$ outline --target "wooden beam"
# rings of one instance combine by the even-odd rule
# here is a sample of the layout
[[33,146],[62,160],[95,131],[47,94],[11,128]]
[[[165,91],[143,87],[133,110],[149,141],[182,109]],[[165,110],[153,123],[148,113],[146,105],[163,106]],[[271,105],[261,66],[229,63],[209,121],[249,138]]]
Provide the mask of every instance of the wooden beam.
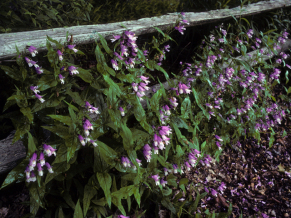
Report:
[[[74,36],[74,43],[78,45],[81,44],[87,44],[92,43],[99,39],[98,33],[103,36],[107,40],[112,39],[112,35],[122,34],[126,30],[134,32],[137,36],[142,34],[157,32],[153,27],[157,27],[165,31],[168,27],[173,26],[178,18],[178,13],[167,13],[169,14],[156,17],[144,18],[136,20],[104,24],[76,26],[65,28],[60,28],[21,32],[0,34],[0,59],[10,58],[17,55],[15,45],[19,48],[20,52],[29,52],[24,48],[28,45],[32,45],[38,49],[38,51],[47,51],[46,44],[47,35],[63,44],[65,41],[67,31]],[[210,23],[220,20],[229,19],[233,16],[237,17],[242,16],[246,16],[261,13],[280,8],[291,6],[291,0],[272,0],[270,1],[263,1],[245,6],[244,5],[241,9],[240,6],[230,9],[213,10],[206,12],[185,12],[185,18],[189,21],[189,25],[184,25],[187,27]],[[55,49],[55,45],[53,42],[52,45]],[[126,29],[121,25],[124,25],[127,29]]]

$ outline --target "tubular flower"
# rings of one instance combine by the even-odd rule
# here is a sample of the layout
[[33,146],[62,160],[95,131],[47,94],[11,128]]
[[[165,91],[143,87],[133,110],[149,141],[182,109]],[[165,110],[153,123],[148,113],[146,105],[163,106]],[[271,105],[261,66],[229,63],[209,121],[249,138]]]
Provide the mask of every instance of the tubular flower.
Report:
[[90,144],[91,142],[94,147],[98,146],[98,144],[94,141],[96,141],[98,140],[94,140],[90,139]]
[[151,148],[147,143],[144,147],[143,152],[144,156],[148,163],[149,161],[150,163],[151,157],[151,153],[152,155]]
[[125,116],[124,110],[121,106],[119,109],[121,113],[121,116]]
[[34,173],[35,172],[31,172],[30,176],[30,180],[31,182],[35,182],[36,181],[36,177]]
[[44,144],[43,146],[44,150],[48,157],[49,156],[50,157],[53,153],[54,155],[55,156],[56,156],[56,152],[54,151],[58,150],[53,148],[49,145]]
[[39,162],[40,160],[40,165],[43,166],[45,165],[45,161],[44,154],[42,151],[40,154]]
[[40,163],[37,163],[38,171],[39,176],[43,176],[43,170]]
[[78,74],[80,73],[76,70],[79,69],[73,66],[69,66],[68,69],[70,71],[70,75]]
[[211,187],[211,194],[216,197],[217,197],[217,192],[213,189]]
[[76,45],[68,45],[68,48],[72,50],[76,53],[78,50],[74,48]]
[[37,154],[35,153],[34,153],[31,158],[30,161],[29,168],[31,172],[36,165],[37,158]]
[[54,173],[52,169],[52,168],[48,162],[45,163],[45,164],[49,172],[50,173]]
[[35,47],[34,46],[30,46],[28,49],[32,56],[33,57],[35,57],[38,52],[37,51]]
[[59,78],[61,82],[61,84],[64,84],[64,80],[65,76],[64,78],[61,74],[59,74]]
[[57,51],[59,58],[59,60],[62,61],[63,59],[62,55],[63,55],[61,51],[59,50]]
[[42,98],[43,97],[37,94],[34,95],[41,101],[42,104],[45,100]]
[[86,142],[85,142],[83,137],[80,135],[78,137],[82,145],[85,146]]
[[155,182],[156,185],[160,185],[159,178],[160,178],[158,174],[154,175],[152,175],[151,178],[152,178],[156,181]]
[[224,141],[217,135],[215,135],[215,138],[220,141]]
[[161,182],[160,182],[163,187],[165,187],[165,186],[167,183],[167,181],[166,181],[162,179],[161,178]]
[[41,91],[37,90],[38,86],[30,86],[30,89],[36,94],[39,92]]
[[151,81],[148,81],[149,77],[140,76],[141,79],[148,85],[148,83]]
[[118,65],[119,64],[115,61],[117,60],[111,59],[112,66],[114,69],[115,70],[119,70]]

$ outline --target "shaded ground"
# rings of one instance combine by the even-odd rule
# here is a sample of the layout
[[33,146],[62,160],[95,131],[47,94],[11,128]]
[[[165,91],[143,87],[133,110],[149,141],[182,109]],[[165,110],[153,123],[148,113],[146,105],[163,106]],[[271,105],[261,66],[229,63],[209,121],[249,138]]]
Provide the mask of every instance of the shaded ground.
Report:
[[[273,128],[276,134],[274,145],[269,149],[269,143],[270,131],[261,134],[261,141],[259,144],[254,138],[248,138],[240,141],[241,145],[233,145],[236,149],[236,151],[227,146],[220,158],[220,162],[215,164],[211,162],[211,167],[202,166],[201,164],[182,175],[176,174],[179,180],[185,177],[189,179],[189,184],[193,181],[201,194],[205,192],[205,187],[209,189],[212,188],[218,191],[218,196],[214,197],[210,194],[206,195],[198,204],[198,211],[202,212],[208,209],[210,213],[214,211],[217,212],[226,212],[230,203],[234,206],[231,218],[239,217],[242,212],[244,218],[245,217],[291,217],[291,175],[286,174],[285,171],[291,172],[291,163],[290,159],[291,153],[291,135],[290,131],[291,125],[290,114],[283,120],[282,125],[277,125]],[[13,187],[8,190],[0,192],[0,218],[13,218],[20,217],[29,212],[29,201],[28,191],[24,183],[19,183],[17,188]],[[169,211],[160,206],[160,217],[169,217]],[[194,202],[197,195],[188,185],[186,197],[191,194]],[[226,189],[222,193],[216,189],[223,181],[226,185]],[[95,63],[87,62],[83,68],[87,69],[91,67],[95,67]],[[274,95],[277,99],[278,94],[284,90],[277,86]],[[146,212],[145,218],[155,217],[153,211]],[[161,82],[164,81],[159,74],[154,74],[155,77],[159,77]],[[284,130],[289,134],[281,138]],[[81,87],[86,84],[79,83]],[[277,103],[282,106],[282,101]],[[177,71],[178,67],[176,64],[175,68]],[[173,192],[178,191],[173,188]],[[40,212],[38,217],[42,217]],[[131,218],[136,217],[131,214]],[[122,214],[117,212],[113,214]],[[149,83],[152,85],[157,83]],[[263,216],[262,213],[268,216]]]

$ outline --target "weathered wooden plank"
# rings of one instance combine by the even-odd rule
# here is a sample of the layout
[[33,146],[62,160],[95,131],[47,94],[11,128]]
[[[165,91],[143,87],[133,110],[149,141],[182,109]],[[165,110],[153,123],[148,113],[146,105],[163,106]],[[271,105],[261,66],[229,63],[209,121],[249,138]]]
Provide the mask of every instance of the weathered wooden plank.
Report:
[[[17,164],[21,160],[26,157],[26,153],[25,148],[21,140],[12,145],[12,141],[14,136],[15,130],[6,138],[0,141],[0,175],[13,169]],[[149,90],[145,91],[145,95],[150,98],[154,95],[153,89],[158,90],[161,88],[160,84],[156,84],[158,85],[151,86]],[[285,44],[279,44],[281,48],[279,52],[283,51],[287,51],[291,46],[291,40],[287,39]],[[244,56],[240,56],[235,59],[248,61],[249,57],[248,55]],[[94,121],[99,118],[100,115],[90,114],[91,119]],[[163,83],[165,90],[169,90],[170,88],[168,81]],[[142,99],[141,102],[143,108],[146,108],[147,106],[146,100]],[[219,65],[221,69],[225,69],[229,65],[225,62],[223,65]],[[50,134],[48,130],[46,133],[44,129],[44,133],[47,135],[46,141],[49,141]],[[248,53],[252,57],[257,54],[257,50]],[[266,60],[273,56],[268,57],[266,54],[261,57],[264,60]],[[174,83],[177,84],[178,80],[174,78]],[[128,104],[127,109],[129,109],[133,106]],[[215,73],[215,71],[211,69],[211,73]],[[265,51],[268,48],[261,48]],[[250,63],[251,66],[255,65],[254,63]],[[242,65],[240,69],[245,69]],[[107,108],[107,104],[105,102],[105,108]],[[226,62],[230,62],[230,60]]]
[[[164,31],[169,27],[174,25],[178,17],[178,13],[167,13],[169,14],[156,17],[144,18],[131,21],[127,21],[105,24],[89,25],[77,26],[65,28],[59,28],[43,30],[9,33],[0,34],[0,59],[10,58],[17,55],[15,45],[17,45],[20,51],[25,51],[25,47],[28,45],[32,45],[36,47],[41,51],[46,51],[46,35],[47,35],[63,44],[65,41],[66,32],[69,31],[69,33],[74,35],[74,44],[85,44],[92,43],[99,39],[98,33],[103,36],[107,40],[112,39],[112,35],[122,34],[126,30],[133,31],[137,36],[148,33],[157,32],[153,27],[158,27]],[[206,12],[201,12],[197,13],[193,12],[185,12],[185,18],[189,21],[189,25],[185,25],[185,27],[194,26],[214,22],[220,20],[232,18],[232,16],[238,17],[239,16],[244,16],[256,14],[284,7],[291,6],[291,0],[272,0],[270,1],[264,1],[244,6],[241,10],[240,6],[230,9],[213,10]],[[127,29],[126,29],[121,25],[124,25]],[[53,47],[55,46],[53,42]]]

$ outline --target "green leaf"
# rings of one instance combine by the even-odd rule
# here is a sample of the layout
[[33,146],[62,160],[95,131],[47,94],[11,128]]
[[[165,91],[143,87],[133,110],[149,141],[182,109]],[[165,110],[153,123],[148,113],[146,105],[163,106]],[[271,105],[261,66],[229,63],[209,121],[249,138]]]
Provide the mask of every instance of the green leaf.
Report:
[[73,218],[83,218],[84,217],[83,214],[82,209],[80,205],[80,201],[78,198],[78,201],[76,205]]
[[161,202],[161,204],[171,211],[172,213],[176,214],[177,212],[175,208],[168,198],[163,198]]
[[150,101],[151,109],[156,112],[156,115],[159,116],[159,105],[160,105],[159,103],[160,99],[162,96],[162,90],[160,89],[151,97]]
[[286,80],[286,85],[289,81],[288,72],[288,69],[285,74]]
[[29,163],[30,157],[26,157],[28,158],[23,159],[16,167],[9,172],[1,186],[0,190],[13,183],[17,181],[24,181],[25,177],[25,173],[24,172],[26,168],[26,167]]
[[84,190],[83,207],[84,215],[85,217],[89,208],[91,199],[97,194],[97,192],[95,188],[87,184],[87,186],[86,184]]
[[0,65],[0,67],[5,73],[6,74],[11,77],[11,78],[16,80],[19,81],[21,80],[21,76],[16,73],[13,69],[7,66]]
[[103,47],[108,54],[112,55],[113,53],[110,49],[107,44],[107,42],[104,38],[103,36],[98,33],[97,33],[100,39],[100,41]]
[[46,184],[52,180],[54,178],[62,173],[66,171],[70,168],[70,164],[66,163],[67,162],[64,162],[60,163],[52,164],[52,166],[54,173],[48,173],[45,180],[45,184]]
[[157,27],[152,27],[154,28],[160,33],[164,36],[162,37],[165,37],[165,35],[162,30]]
[[109,207],[111,210],[111,196],[110,189],[112,184],[112,180],[111,176],[107,173],[100,173],[98,171],[96,175],[100,185],[104,192],[105,196],[106,199]]
[[65,218],[62,208],[61,206],[59,209],[58,216],[58,218]]
[[135,198],[139,206],[140,209],[141,196],[139,191],[139,187],[137,186],[135,186],[133,191],[134,193]]
[[68,89],[66,93],[67,94],[71,96],[77,104],[83,107],[84,105],[85,107],[85,103],[84,100],[82,100],[78,92],[72,92],[72,91]]
[[97,140],[96,143],[99,145],[93,149],[97,149],[98,148],[102,157],[103,159],[104,157],[105,162],[110,165],[113,166],[115,166],[115,162],[114,159],[117,158],[117,154],[112,148],[108,146],[104,143],[100,141]]
[[94,77],[91,75],[90,70],[85,70],[81,68],[78,68],[79,75],[78,73],[77,76],[78,76],[84,81],[88,83],[91,83],[93,81]]
[[44,186],[40,187],[37,186],[37,183],[33,183],[30,187],[29,185],[30,199],[30,213],[31,213],[35,216],[38,211],[39,207],[40,206],[46,209],[43,204],[42,201],[43,198],[45,193],[45,188]]
[[116,205],[123,215],[126,216],[126,213],[121,203],[121,199],[128,199],[126,198],[130,196],[135,193],[134,192],[135,187],[134,185],[130,185],[130,186],[123,187],[119,190],[117,191],[112,193],[112,203]]
[[31,156],[36,150],[36,148],[33,137],[29,131],[27,131],[28,135],[28,148],[27,157],[31,157]]
[[57,115],[46,115],[48,116],[55,120],[62,122],[62,123],[70,126],[72,125],[72,121],[71,117],[67,116]]
[[185,121],[178,116],[173,115],[172,120],[172,121],[178,128],[182,128],[189,129],[189,128]]
[[189,98],[190,97],[186,97],[183,101],[181,105],[181,118],[188,119],[189,117],[190,112],[191,114],[191,102]]
[[192,91],[196,102],[199,107],[203,112],[204,115],[208,118],[209,117],[207,111],[206,110],[201,104],[198,93],[196,91],[194,88],[195,87],[192,87]]
[[57,85],[56,81],[53,75],[42,75],[42,77],[38,80],[37,87],[38,85],[38,90],[43,91],[48,89]]
[[155,63],[154,68],[157,70],[163,72],[167,81],[169,80],[169,76],[167,72],[160,66],[156,64]]
[[122,123],[121,126],[122,132],[119,134],[122,136],[123,140],[123,144],[125,149],[128,150],[132,149],[133,143],[133,139],[132,141],[133,137],[132,134],[130,130],[126,125],[127,124]]
[[21,108],[20,111],[29,119],[30,123],[33,122],[33,115],[31,111],[30,107],[25,107],[27,108]]
[[41,127],[50,131],[62,138],[65,139],[70,137],[69,130],[69,128],[59,124],[58,124],[54,126],[41,126]]
[[26,134],[26,132],[30,130],[30,125],[28,124],[22,124],[19,126],[17,126],[17,129],[15,133],[14,137],[12,141],[12,145],[13,144],[19,140],[20,138]]
[[77,149],[77,143],[78,145],[77,137],[73,136],[74,137],[66,138],[65,143],[67,147],[67,163],[69,162],[72,157],[74,157],[75,153]]

